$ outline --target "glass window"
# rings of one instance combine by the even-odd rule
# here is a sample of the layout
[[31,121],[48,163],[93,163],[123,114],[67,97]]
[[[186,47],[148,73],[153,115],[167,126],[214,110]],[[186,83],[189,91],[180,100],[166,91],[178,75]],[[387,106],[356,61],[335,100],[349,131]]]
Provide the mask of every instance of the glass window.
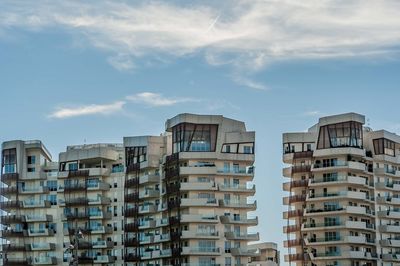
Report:
[[317,148],[320,149],[332,148],[341,147],[351,147],[362,148],[363,146],[362,140],[363,136],[362,124],[354,121],[350,121],[352,122],[347,122],[323,126],[320,128]]
[[2,163],[3,173],[7,174],[10,173],[16,173],[16,149],[6,149],[2,151]]
[[28,167],[27,170],[29,172],[35,172],[35,167]]
[[173,152],[191,152],[200,151],[204,152],[211,151],[215,151],[216,142],[218,126],[219,125],[201,124],[181,123],[173,127],[172,131],[173,148]]
[[33,156],[28,156],[27,159],[27,163],[30,164],[35,164],[36,162],[36,156],[32,155]]

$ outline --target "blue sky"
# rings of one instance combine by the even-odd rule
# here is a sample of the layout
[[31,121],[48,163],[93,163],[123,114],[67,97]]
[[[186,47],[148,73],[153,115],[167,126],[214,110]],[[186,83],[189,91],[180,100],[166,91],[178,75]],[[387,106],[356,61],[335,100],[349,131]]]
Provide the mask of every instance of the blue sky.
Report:
[[66,145],[103,142],[121,142],[124,136],[162,133],[165,119],[183,112],[207,114],[218,114],[245,121],[249,130],[256,130],[256,177],[259,225],[262,240],[278,242],[281,247],[285,237],[282,232],[283,221],[282,190],[281,133],[306,130],[321,116],[351,111],[366,114],[368,125],[375,129],[383,128],[400,134],[399,102],[400,66],[399,58],[400,30],[400,4],[395,1],[304,1],[300,4],[295,1],[167,1],[124,1],[117,3],[98,1],[80,3],[73,1],[6,1],[0,1],[0,141],[12,139],[42,139],[56,158]]

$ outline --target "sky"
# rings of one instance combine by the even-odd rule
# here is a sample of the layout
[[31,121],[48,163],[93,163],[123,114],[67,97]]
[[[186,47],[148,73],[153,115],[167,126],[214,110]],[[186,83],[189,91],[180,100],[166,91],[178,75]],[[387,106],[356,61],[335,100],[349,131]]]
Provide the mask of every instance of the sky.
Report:
[[346,112],[357,112],[366,115],[366,124],[376,130],[383,129],[400,134],[399,100],[400,96],[400,1],[345,0],[321,0],[293,1],[289,0],[169,1],[29,1],[1,0],[0,8],[0,141],[16,139],[41,139],[52,153],[55,160],[67,145],[104,142],[122,142],[122,136],[158,135],[164,131],[165,120],[180,113],[219,114],[245,122],[248,130],[256,130],[256,178],[259,226],[261,241],[276,241],[284,255],[282,243],[286,238],[281,228],[286,224],[281,215],[288,208],[282,205],[282,197],[286,194],[282,190],[282,132],[302,132],[317,122],[319,117]]

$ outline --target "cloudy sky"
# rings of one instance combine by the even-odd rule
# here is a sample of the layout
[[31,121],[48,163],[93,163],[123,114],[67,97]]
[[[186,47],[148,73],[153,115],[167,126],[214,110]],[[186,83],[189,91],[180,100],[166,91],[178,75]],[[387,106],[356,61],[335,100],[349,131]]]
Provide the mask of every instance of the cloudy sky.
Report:
[[42,139],[55,156],[69,144],[104,142],[121,142],[124,136],[162,133],[165,119],[183,112],[223,115],[245,121],[249,130],[255,130],[257,135],[257,183],[261,240],[281,242],[285,237],[282,232],[282,201],[281,182],[281,133],[288,131],[303,131],[316,122],[320,116],[352,111],[366,114],[368,126],[400,133],[399,103],[400,95],[400,2],[395,0],[378,1],[366,0],[318,0],[296,1],[289,0],[153,1],[29,1],[1,0],[0,5],[0,141],[12,139]]

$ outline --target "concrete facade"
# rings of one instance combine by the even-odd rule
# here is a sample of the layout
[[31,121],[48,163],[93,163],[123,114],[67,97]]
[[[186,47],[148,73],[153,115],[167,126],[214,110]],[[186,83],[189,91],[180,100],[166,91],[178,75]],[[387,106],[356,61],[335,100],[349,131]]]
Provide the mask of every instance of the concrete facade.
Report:
[[2,253],[3,265],[165,265],[246,265],[250,257],[257,256],[256,249],[248,249],[248,242],[260,240],[258,233],[247,229],[258,224],[258,219],[248,213],[256,209],[256,202],[249,199],[255,194],[254,177],[254,153],[255,133],[247,131],[243,122],[215,115],[181,114],[166,121],[166,131],[160,136],[124,137],[122,144],[96,144],[69,146],[59,154],[58,162],[52,162],[50,153],[40,141],[11,141],[2,143],[2,178],[1,195]]
[[301,265],[319,265],[323,266],[340,265],[400,265],[398,238],[400,217],[398,207],[400,168],[400,137],[384,130],[374,131],[364,125],[365,120],[364,116],[352,113],[321,118],[318,123],[303,133],[283,133],[283,161],[290,166],[283,168],[283,176],[290,180],[283,184],[283,189],[290,194],[282,200],[289,209],[282,216],[288,222],[283,231],[288,235],[288,240],[284,242],[289,254],[285,256],[285,261]]

